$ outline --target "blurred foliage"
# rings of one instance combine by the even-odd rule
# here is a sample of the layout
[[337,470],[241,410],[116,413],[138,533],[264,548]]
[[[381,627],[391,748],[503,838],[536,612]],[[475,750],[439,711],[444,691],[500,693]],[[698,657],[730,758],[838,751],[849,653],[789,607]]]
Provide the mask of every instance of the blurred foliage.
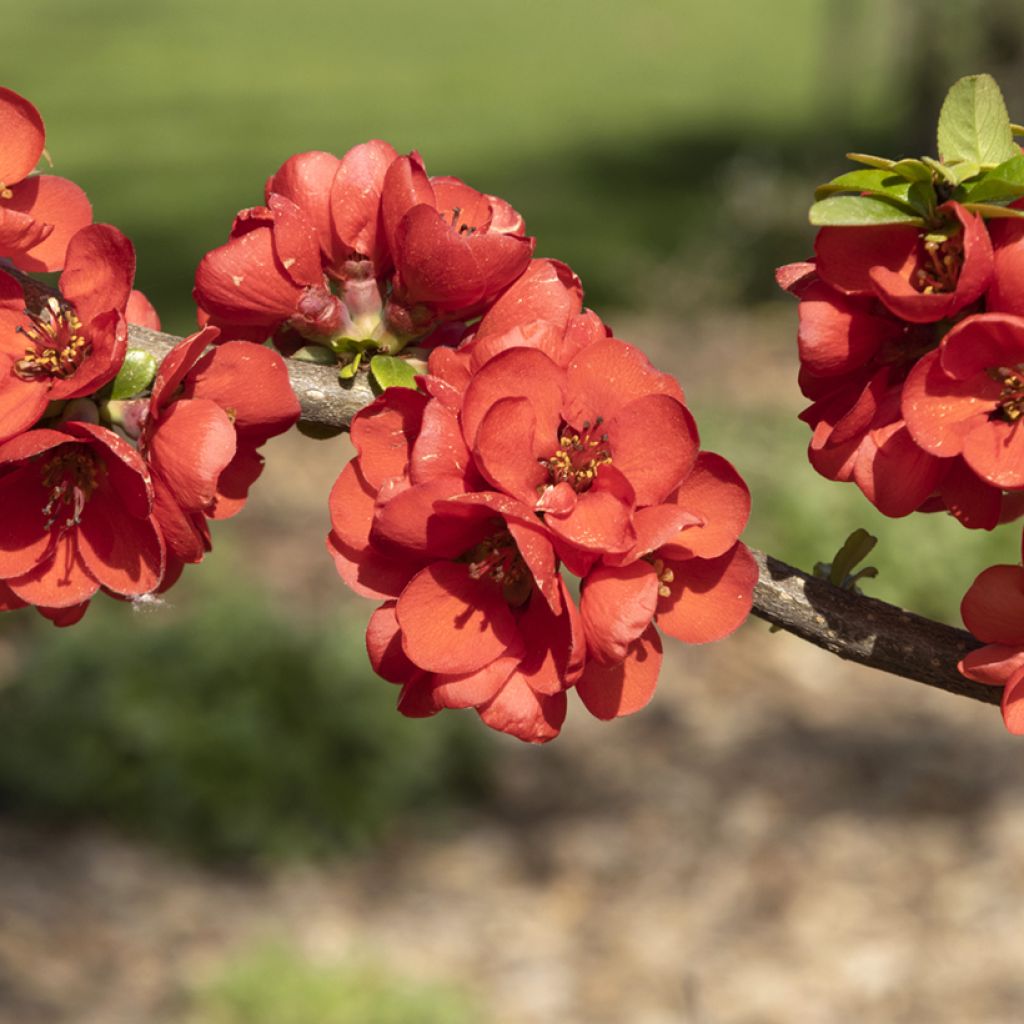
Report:
[[488,751],[477,721],[450,714],[428,724],[405,719],[393,710],[398,689],[371,674],[359,635],[346,627],[332,633],[301,627],[257,601],[239,596],[244,588],[223,578],[181,614],[173,610],[133,615],[126,607],[98,599],[81,625],[60,633],[28,612],[21,613],[14,678],[0,690],[0,810],[59,823],[96,819],[204,858],[267,860],[329,853],[373,840],[407,814],[433,815],[487,792]]
[[322,967],[313,965],[288,949],[275,945],[244,952],[225,968],[222,974],[196,994],[193,1009],[185,1019],[186,1024],[471,1024],[480,1024],[480,1015],[473,1012],[469,999],[460,991],[443,985],[413,983],[391,972],[352,966]]

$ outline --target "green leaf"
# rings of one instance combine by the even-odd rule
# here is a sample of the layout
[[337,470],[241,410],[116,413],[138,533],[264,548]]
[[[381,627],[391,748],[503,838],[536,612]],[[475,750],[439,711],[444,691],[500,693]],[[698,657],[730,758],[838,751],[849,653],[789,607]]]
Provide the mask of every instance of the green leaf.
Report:
[[359,369],[364,353],[361,351],[356,353],[351,361],[340,368],[338,374],[340,380],[349,380],[354,378]]
[[815,199],[819,200],[838,193],[848,192],[861,193],[884,193],[899,201],[906,201],[911,184],[904,178],[882,169],[865,169],[848,172],[818,187],[815,192]]
[[1024,217],[1024,210],[984,203],[966,202],[962,204],[964,209],[988,219],[1009,218],[1019,218]]
[[338,361],[336,354],[329,348],[322,345],[311,344],[302,347],[292,353],[291,358],[320,365],[335,365]]
[[377,384],[383,389],[391,387],[403,387],[416,389],[415,379],[417,372],[408,362],[398,357],[383,355],[377,355],[370,360],[370,372]]
[[873,168],[886,169],[890,169],[894,167],[897,162],[890,159],[867,154],[855,153],[847,153],[846,157],[852,161],[863,164]]
[[945,163],[969,162],[984,166],[1001,164],[1020,152],[1013,140],[1013,132],[1003,97],[997,83],[990,75],[982,74],[965,77],[956,82],[947,95],[940,112],[937,136],[940,159]]
[[1007,201],[1024,196],[1024,155],[1019,155],[984,173],[979,180],[964,186],[962,192],[962,201],[976,202]]
[[932,182],[933,172],[922,160],[912,159],[902,159],[891,166],[891,173],[896,174],[911,182]]
[[112,385],[111,400],[124,400],[140,394],[148,388],[156,374],[158,366],[156,356],[146,351],[130,348],[126,354],[124,362]]
[[877,196],[832,196],[813,203],[809,215],[810,223],[815,226],[869,226],[889,224],[905,224],[924,227],[924,219],[910,208]]
[[956,176],[952,169],[948,167],[944,164],[930,157],[924,156],[921,160],[937,174],[939,178],[954,186],[958,184]]

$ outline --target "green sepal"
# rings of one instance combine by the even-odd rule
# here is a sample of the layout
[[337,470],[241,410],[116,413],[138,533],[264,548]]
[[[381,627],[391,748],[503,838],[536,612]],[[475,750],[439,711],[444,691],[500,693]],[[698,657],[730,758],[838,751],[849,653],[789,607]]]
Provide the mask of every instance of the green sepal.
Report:
[[290,358],[319,365],[335,365],[338,361],[337,356],[333,350],[323,345],[311,344],[298,349],[292,354]]
[[982,167],[999,165],[1018,154],[1019,150],[1013,140],[1013,132],[1004,99],[998,85],[990,75],[982,74],[964,77],[957,81],[948,92],[940,112],[937,135],[938,149],[941,161],[948,163],[971,162]]
[[358,372],[364,353],[359,350],[354,356],[350,362],[344,365],[339,369],[338,373],[340,380],[349,380],[355,377]]
[[873,226],[889,224],[905,224],[915,226],[924,226],[925,222],[916,210],[911,207],[883,197],[842,195],[828,197],[813,204],[809,213],[810,223],[814,226]]
[[1015,123],[1011,123],[1010,127],[1012,132],[1014,136],[1024,136],[1024,126]]
[[858,153],[847,153],[846,156],[851,161],[863,164],[869,167],[881,169],[891,169],[896,165],[896,161],[887,158]]
[[1024,196],[1024,155],[1019,154],[1013,158],[986,172],[976,181],[961,187],[961,202],[993,202],[1011,201]]
[[385,355],[375,355],[370,362],[370,374],[382,390],[392,387],[403,387],[415,390],[417,386],[415,380],[418,372],[407,361],[397,357]]
[[112,384],[110,398],[116,401],[131,398],[141,394],[148,388],[154,379],[158,368],[158,362],[154,355],[146,351],[138,349],[128,349],[123,364]]
[[965,161],[951,165],[949,168],[958,185],[963,183],[977,176],[982,173],[982,169],[980,165],[973,162]]

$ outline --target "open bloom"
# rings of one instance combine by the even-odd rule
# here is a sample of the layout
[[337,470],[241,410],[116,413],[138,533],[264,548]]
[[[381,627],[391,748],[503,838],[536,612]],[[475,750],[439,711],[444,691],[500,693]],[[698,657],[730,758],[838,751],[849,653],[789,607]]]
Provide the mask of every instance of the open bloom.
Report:
[[27,100],[9,89],[0,88],[0,257],[7,257],[19,268],[26,271],[54,271],[63,267],[69,240],[78,230],[92,222],[92,210],[85,193],[71,181],[57,176],[32,174],[44,150],[45,134],[43,122],[36,108]]
[[1024,489],[1024,433],[1019,422],[1024,410],[1024,318],[1006,314],[988,313],[968,317],[950,329],[940,348],[921,359],[908,378],[904,389],[903,408],[909,430],[918,446],[932,454],[947,457],[961,455],[974,472],[994,486],[1009,489]]
[[67,246],[67,262],[58,284],[63,301],[51,297],[38,312],[26,312],[23,291],[15,279],[0,272],[0,441],[10,438],[35,424],[50,402],[90,395],[114,377],[120,368],[126,348],[127,330],[125,311],[130,296],[135,267],[134,251],[129,241],[112,226],[92,224],[78,232]]
[[183,563],[200,561],[211,544],[206,518],[224,519],[236,514],[244,506],[248,491],[261,472],[264,461],[258,450],[268,439],[292,427],[301,412],[280,356],[268,349],[243,341],[232,341],[206,351],[217,338],[217,329],[208,327],[180,343],[166,357],[156,378],[140,440],[140,449],[152,474],[156,517],[167,543],[170,568],[168,583],[174,581]]
[[0,580],[15,597],[26,603],[52,609],[68,608],[86,603],[101,587],[119,596],[134,597],[153,591],[160,583],[164,567],[164,546],[152,514],[153,493],[147,469],[137,452],[111,431],[87,423],[67,422],[58,429],[34,429],[0,444],[0,506],[4,511],[4,529],[0,531]]
[[993,249],[984,220],[953,201],[939,208],[946,216],[946,232],[924,231],[912,226],[896,225],[821,228],[815,240],[817,272],[826,283],[845,295],[874,296],[895,316],[914,323],[931,323],[950,317],[981,298],[993,277]]

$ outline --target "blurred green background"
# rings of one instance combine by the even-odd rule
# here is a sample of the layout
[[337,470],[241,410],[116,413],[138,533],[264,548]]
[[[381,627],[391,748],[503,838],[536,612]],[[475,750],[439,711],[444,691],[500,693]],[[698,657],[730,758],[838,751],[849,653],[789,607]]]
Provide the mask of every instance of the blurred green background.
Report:
[[[348,2],[37,0],[4,13],[3,83],[32,99],[46,120],[52,168],[87,188],[98,220],[119,225],[137,244],[138,278],[173,332],[187,333],[194,322],[189,289],[202,253],[223,242],[235,210],[261,201],[263,180],[291,153],[316,148],[339,153],[372,136],[421,152],[431,174],[452,174],[514,203],[538,240],[537,253],[566,260],[583,277],[589,304],[682,380],[708,446],[732,458],[750,483],[755,503],[748,541],[804,568],[831,557],[851,530],[862,525],[881,537],[870,593],[955,622],[959,597],[984,565],[1018,559],[1018,528],[979,536],[940,516],[893,523],[877,515],[855,489],[823,482],[807,465],[795,378],[795,303],[774,293],[773,268],[809,255],[812,235],[804,217],[814,185],[842,171],[846,150],[906,155],[929,151],[939,104],[953,78],[983,69],[998,74],[1015,120],[1024,119],[1021,17],[1011,3],[783,0],[767,6],[647,0],[628,5],[590,2]],[[486,793],[496,741],[467,714],[429,723],[402,721],[392,710],[395,691],[369,676],[359,634],[369,608],[344,599],[340,586],[282,594],[267,584],[266,552],[284,532],[304,534],[316,560],[326,519],[313,501],[299,524],[260,506],[260,486],[251,510],[216,535],[217,552],[172,593],[173,607],[144,615],[101,601],[73,631],[58,632],[26,613],[5,617],[0,632],[13,652],[0,694],[0,812],[35,821],[99,820],[201,857],[259,865],[365,847],[414,816],[436,824]],[[244,1001],[268,971],[242,965],[201,996],[203,1022],[255,1021]],[[325,980],[261,951],[280,961],[281,983],[321,992]],[[343,463],[346,453],[331,441],[307,459]],[[356,1019],[313,1008],[300,1021]]]

